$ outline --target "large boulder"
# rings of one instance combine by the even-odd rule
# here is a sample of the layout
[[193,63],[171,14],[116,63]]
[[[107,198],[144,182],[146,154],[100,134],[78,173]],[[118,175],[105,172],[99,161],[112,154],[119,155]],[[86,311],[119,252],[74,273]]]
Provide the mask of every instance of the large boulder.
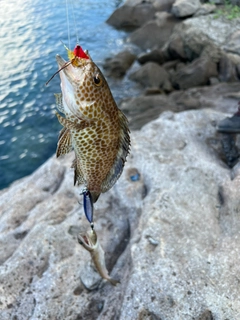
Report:
[[178,89],[188,89],[188,88],[200,86],[208,84],[211,77],[218,76],[217,65],[214,61],[211,60],[206,57],[201,57],[197,59],[183,67],[174,74],[171,79],[173,86]]
[[238,167],[231,172],[211,145],[222,137],[216,133],[216,123],[227,115],[212,110],[206,109],[178,113],[166,112],[159,118],[131,135],[132,149],[122,176],[117,184],[108,192],[100,196],[95,208],[95,226],[106,253],[107,266],[113,277],[120,279],[122,283],[115,288],[99,279],[89,263],[90,255],[77,243],[77,233],[89,229],[80,204],[80,189],[73,186],[73,173],[69,168],[74,154],[61,159],[52,158],[32,175],[19,181],[0,193],[0,242],[1,254],[0,277],[0,320],[50,319],[81,320],[85,319],[118,320],[147,319],[212,319],[237,319],[240,312],[240,288],[236,276],[239,270],[240,240],[239,236],[240,220],[238,209],[240,205],[239,194],[240,183]]
[[[239,19],[229,20],[225,20],[224,18],[214,19],[214,15],[210,15],[206,16],[202,16],[191,18],[185,20],[179,25],[175,28],[166,46],[168,49],[170,44],[170,51],[173,51],[174,43],[177,39],[181,39],[183,48],[183,50],[174,50],[181,53],[179,58],[183,57],[183,51],[187,60],[191,61],[199,57],[206,48],[208,48],[208,53],[211,54],[212,59],[217,62],[219,61],[221,56],[220,51],[224,51],[232,53],[231,45],[227,45],[228,43],[232,44],[231,39],[237,39],[238,30],[240,30],[240,26]],[[236,53],[237,48],[237,43],[233,48]],[[179,46],[180,40],[178,40],[177,45]]]
[[127,39],[133,43],[141,48],[145,50],[157,48],[161,48],[167,41],[172,33],[174,26],[180,22],[169,13],[163,12],[159,12],[156,16],[156,20],[152,20],[146,23],[140,28],[131,33],[130,37]]
[[181,18],[188,17],[192,15],[197,12],[198,9],[200,8],[201,4],[199,0],[190,0],[192,1],[186,0],[176,0],[172,7],[172,9],[171,11],[176,17]]
[[141,2],[133,6],[126,4],[116,9],[112,14],[107,20],[106,22],[116,28],[137,28],[141,26],[148,21],[154,18],[154,13],[155,15],[156,9],[152,3],[145,2]]
[[171,87],[169,78],[170,78],[169,74],[168,73],[163,67],[158,64],[154,62],[148,62],[142,66],[136,71],[130,74],[129,73],[129,78],[140,83],[144,86],[146,87],[161,88],[168,91]]
[[106,59],[103,65],[104,69],[108,72],[110,76],[116,77],[118,78],[124,76],[127,71],[131,66],[136,58],[136,55],[131,52],[127,50],[123,50],[125,51],[120,52],[113,57],[109,58],[106,58]]

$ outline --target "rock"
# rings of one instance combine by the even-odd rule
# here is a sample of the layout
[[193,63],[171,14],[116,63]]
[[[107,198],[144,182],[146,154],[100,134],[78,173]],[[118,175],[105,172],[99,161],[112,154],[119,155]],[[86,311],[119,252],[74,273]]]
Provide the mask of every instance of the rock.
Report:
[[231,83],[219,83],[219,81],[214,84],[216,85],[195,88],[191,88],[186,90],[182,90],[174,91],[168,95],[162,94],[156,94],[157,90],[152,89],[149,93],[147,89],[148,96],[141,96],[130,98],[123,100],[120,106],[129,119],[130,124],[130,128],[135,130],[140,128],[147,123],[155,119],[163,112],[169,110],[175,112],[180,112],[186,110],[208,108],[226,113],[230,113],[232,114],[236,112],[238,108],[238,101],[240,100],[239,89],[239,82]]
[[205,58],[200,58],[196,59],[191,63],[187,65],[179,70],[172,76],[171,81],[174,87],[178,89],[185,89],[199,86],[208,84],[209,82],[210,77],[213,77],[218,75],[216,63],[212,62],[211,60],[204,57]]
[[213,4],[208,3],[206,4],[202,4],[195,13],[194,16],[195,17],[202,15],[207,15],[215,11],[216,10],[216,6]]
[[144,86],[146,87],[150,87],[163,88],[168,87],[169,79],[169,75],[165,69],[158,64],[154,62],[148,62],[142,66],[136,71],[133,73],[129,74],[129,78],[140,83]]
[[137,28],[141,26],[148,21],[154,18],[154,15],[156,11],[156,8],[150,3],[144,2],[142,2],[135,5],[134,6],[125,4],[122,6],[116,9],[112,14],[107,20],[106,22],[116,28]]
[[182,38],[178,35],[175,37],[171,37],[171,39],[168,44],[168,53],[172,60],[173,59],[180,59],[184,61],[188,60],[187,59],[187,56],[184,50],[184,43]]
[[[158,11],[170,11],[171,7],[175,0],[148,0],[147,2],[152,4],[156,9]],[[126,0],[124,4],[130,6],[136,6],[140,4],[144,3],[144,0]]]
[[240,30],[236,30],[238,31],[235,31],[230,35],[226,44],[224,47],[227,52],[234,53],[240,55]]
[[107,58],[103,66],[108,72],[110,76],[116,77],[120,77],[124,76],[126,72],[131,66],[136,58],[136,55],[127,50],[126,50],[119,53],[118,54],[111,58]]
[[165,57],[161,49],[154,49],[149,52],[143,53],[141,53],[137,58],[138,62],[141,64],[143,64],[147,62],[155,62],[159,64],[160,64],[164,63],[167,59],[167,57]]
[[192,1],[184,0],[176,0],[172,7],[172,8],[171,12],[177,17],[179,18],[188,17],[192,15],[197,12],[197,11],[200,7],[200,1],[198,0],[190,0]]
[[235,82],[238,80],[237,69],[234,63],[228,55],[228,54],[223,53],[219,62],[219,77],[220,81],[227,82]]
[[[116,185],[108,192],[100,197],[95,208],[95,226],[105,251],[109,269],[114,277],[121,279],[121,284],[115,287],[103,281],[92,291],[86,289],[81,280],[91,257],[77,242],[77,233],[89,228],[79,201],[80,188],[73,187],[73,173],[70,167],[74,155],[70,154],[62,159],[51,158],[31,176],[22,179],[0,193],[0,237],[9,241],[0,242],[1,252],[7,251],[11,254],[0,262],[0,316],[1,320],[16,319],[20,320],[51,319],[79,320],[84,319],[118,320],[142,319],[182,319],[210,319],[213,315],[217,319],[238,319],[240,308],[239,298],[240,290],[236,277],[239,269],[240,240],[239,236],[240,220],[236,208],[240,207],[239,192],[240,182],[238,169],[234,170],[234,176],[208,142],[220,140],[220,136],[216,132],[216,123],[226,115],[210,109],[176,112],[165,112],[156,120],[143,127],[141,131],[132,131],[132,149],[122,176]],[[9,250],[13,242],[16,248]]]
[[131,33],[130,37],[127,39],[142,49],[146,50],[150,49],[161,48],[167,41],[172,33],[174,26],[180,22],[170,14],[165,12],[160,12],[156,15],[157,19],[153,20],[146,23],[140,28]]
[[[225,46],[230,36],[234,32],[231,30],[240,30],[240,25],[238,19],[231,20],[226,20],[222,18],[214,19],[214,15],[210,15],[206,16],[201,16],[184,20],[182,23],[175,28],[168,42],[167,47],[177,39],[181,39],[183,43],[183,50],[176,50],[176,53],[180,51],[179,58],[183,57],[184,60],[186,55],[187,60],[191,61],[199,57],[206,48],[209,48],[207,53],[214,53],[210,55],[214,58],[214,61],[218,62],[221,56],[220,52],[228,50]],[[180,40],[177,41],[180,43],[180,49],[182,47]],[[178,58],[175,54],[174,59]],[[185,55],[184,57],[183,52]]]

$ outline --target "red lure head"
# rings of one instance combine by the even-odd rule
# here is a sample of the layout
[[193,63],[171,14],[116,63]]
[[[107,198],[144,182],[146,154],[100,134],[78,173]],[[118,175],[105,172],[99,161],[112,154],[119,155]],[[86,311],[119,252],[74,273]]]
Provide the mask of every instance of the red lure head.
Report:
[[82,46],[77,45],[76,46],[73,51],[74,55],[79,58],[88,59],[90,58],[86,55],[86,54],[81,47]]

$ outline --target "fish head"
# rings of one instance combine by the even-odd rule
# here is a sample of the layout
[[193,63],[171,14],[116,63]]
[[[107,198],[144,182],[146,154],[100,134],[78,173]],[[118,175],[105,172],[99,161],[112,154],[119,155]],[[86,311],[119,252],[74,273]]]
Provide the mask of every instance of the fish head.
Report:
[[78,236],[78,240],[79,244],[80,244],[87,250],[91,252],[95,250],[97,250],[96,249],[98,245],[98,240],[97,235],[94,229],[93,229],[84,234],[79,234]]
[[83,51],[80,46],[78,46],[72,51],[68,50],[68,56],[71,61],[66,61],[59,55],[55,56],[60,70],[61,85],[63,97],[63,104],[65,112],[75,116],[81,119],[86,119],[87,117],[86,106],[87,108],[103,98],[103,90],[109,90],[108,85],[100,70],[92,60],[87,51]]

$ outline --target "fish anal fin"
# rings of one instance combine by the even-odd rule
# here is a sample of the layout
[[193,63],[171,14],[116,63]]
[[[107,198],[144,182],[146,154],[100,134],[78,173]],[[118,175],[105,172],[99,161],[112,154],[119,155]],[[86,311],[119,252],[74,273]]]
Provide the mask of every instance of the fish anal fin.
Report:
[[68,153],[72,150],[72,143],[70,130],[64,127],[60,132],[57,146],[56,155],[58,157],[62,155],[64,155]]
[[92,125],[93,121],[81,120],[77,119],[78,121],[73,122],[63,117],[58,113],[56,111],[56,115],[60,124],[68,129],[77,130],[82,130]]
[[77,157],[73,160],[71,168],[75,169],[74,170],[74,185],[78,184],[79,185],[84,183],[84,180],[83,175],[81,170],[81,166],[79,161]]

